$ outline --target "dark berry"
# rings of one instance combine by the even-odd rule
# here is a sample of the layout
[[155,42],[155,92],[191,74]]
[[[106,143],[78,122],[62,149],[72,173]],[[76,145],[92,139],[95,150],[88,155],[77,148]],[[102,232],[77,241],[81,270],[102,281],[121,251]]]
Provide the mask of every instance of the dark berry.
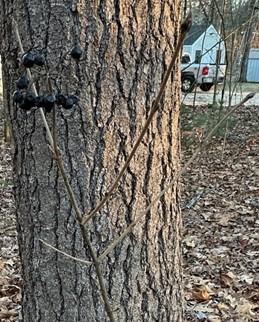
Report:
[[56,101],[57,105],[61,105],[61,106],[65,105],[66,101],[66,96],[62,94],[58,94],[56,97]]
[[35,106],[35,97],[32,93],[28,93],[24,96],[23,100],[19,105],[20,108],[24,110],[28,111],[33,107]]
[[29,84],[29,78],[28,80],[27,75],[26,77],[25,75],[21,77],[17,80],[16,85],[18,89],[27,89]]
[[21,104],[23,102],[24,96],[20,91],[15,91],[13,95],[13,101],[14,103]]
[[45,63],[44,57],[42,55],[38,54],[37,53],[34,57],[34,63],[38,66],[43,66]]
[[55,104],[55,102],[56,100],[54,95],[47,95],[49,96],[45,96],[44,99],[44,104],[43,104],[45,108],[46,113],[47,112],[50,112],[54,106]]
[[32,108],[30,106],[26,105],[24,101],[20,104],[19,103],[19,108],[23,109],[24,110],[28,111]]
[[41,108],[44,107],[44,96],[37,96],[35,99],[35,106],[40,108],[41,106]]
[[68,97],[67,96],[66,101],[64,105],[62,105],[64,109],[71,109],[72,108],[74,104],[74,100],[70,97]]
[[68,98],[71,98],[73,100],[73,104],[76,105],[79,103],[79,97],[75,95],[69,95]]
[[34,95],[31,93],[27,93],[24,98],[24,103],[28,108],[29,109],[35,106],[36,99],[35,95]]
[[31,68],[34,64],[34,54],[30,52],[25,53],[22,57],[22,64],[27,68]]
[[80,46],[78,45],[76,45],[72,50],[70,54],[71,54],[72,58],[77,59],[75,60],[79,60],[81,57],[83,52]]

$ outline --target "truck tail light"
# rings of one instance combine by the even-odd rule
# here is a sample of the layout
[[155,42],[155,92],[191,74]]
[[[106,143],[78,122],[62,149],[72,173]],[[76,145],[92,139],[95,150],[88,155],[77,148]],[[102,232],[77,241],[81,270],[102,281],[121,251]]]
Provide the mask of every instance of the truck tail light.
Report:
[[207,66],[203,67],[202,71],[202,75],[205,76],[209,74],[209,68],[210,67]]

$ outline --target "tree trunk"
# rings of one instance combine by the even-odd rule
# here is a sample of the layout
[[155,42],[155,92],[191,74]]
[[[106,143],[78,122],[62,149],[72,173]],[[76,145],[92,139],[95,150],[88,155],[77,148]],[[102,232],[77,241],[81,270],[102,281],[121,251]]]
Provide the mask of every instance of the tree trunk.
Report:
[[248,23],[247,28],[245,32],[244,46],[245,46],[243,55],[241,61],[240,73],[240,77],[239,81],[242,82],[247,82],[247,71],[248,65],[249,55],[253,33],[255,22],[258,18],[252,17],[255,13],[257,0],[251,0],[249,4],[249,8],[248,9],[249,11],[248,18],[250,18],[249,25]]
[[[108,321],[101,298],[94,268],[72,260],[44,245],[40,239],[74,256],[90,260],[88,249],[84,248],[80,230],[66,193],[62,178],[49,149],[45,130],[38,110],[24,111],[12,105],[12,93],[15,87],[15,81],[23,72],[17,60],[21,57],[12,26],[12,17],[16,20],[25,50],[41,49],[46,58],[53,84],[69,94],[77,93],[80,97],[80,106],[71,110],[57,109],[57,132],[58,142],[70,182],[74,190],[82,212],[90,211],[106,193],[130,151],[147,117],[171,56],[169,41],[174,48],[179,34],[180,0],[135,1],[131,0],[75,1],[1,0],[3,40],[2,53],[4,92],[11,122],[14,142],[14,170],[17,225],[24,283],[23,296],[23,322],[81,321]],[[141,321],[183,322],[180,237],[181,233],[181,220],[179,208],[178,189],[177,183],[142,220],[140,224],[107,257],[101,266],[107,289],[117,322]],[[98,254],[151,202],[179,170],[179,146],[178,127],[179,105],[179,68],[176,68],[168,85],[160,107],[144,139],[113,197],[89,224],[90,239]],[[67,54],[78,40],[85,51],[79,65]],[[45,76],[35,82],[41,94],[47,93]],[[51,127],[53,115],[47,114],[47,119]]]

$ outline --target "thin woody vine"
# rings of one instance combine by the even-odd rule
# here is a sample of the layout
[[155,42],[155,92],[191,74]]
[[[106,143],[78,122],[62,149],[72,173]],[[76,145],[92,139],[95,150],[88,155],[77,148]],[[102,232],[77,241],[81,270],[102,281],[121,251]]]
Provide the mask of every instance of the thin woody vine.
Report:
[[[33,109],[39,109],[43,123],[46,129],[49,145],[53,158],[57,162],[58,168],[63,179],[70,202],[75,212],[76,219],[80,227],[84,245],[89,251],[90,259],[76,258],[56,248],[42,240],[39,240],[46,246],[74,260],[82,262],[87,265],[93,265],[96,273],[100,292],[106,313],[111,322],[115,322],[114,311],[118,309],[113,307],[109,300],[102,271],[101,262],[134,228],[140,221],[160,199],[179,179],[183,172],[187,170],[190,165],[206,145],[219,126],[239,107],[255,95],[252,93],[250,94],[226,113],[208,134],[189,160],[160,193],[148,206],[145,210],[141,211],[127,228],[116,238],[98,255],[91,243],[88,230],[87,224],[102,208],[109,199],[118,186],[120,180],[127,169],[141,142],[146,133],[151,122],[159,107],[160,102],[171,74],[178,61],[179,54],[181,53],[181,48],[186,35],[190,29],[192,22],[191,13],[183,22],[181,26],[177,44],[174,50],[170,45],[172,56],[171,61],[165,73],[158,92],[155,99],[152,104],[150,113],[128,157],[115,180],[111,185],[104,197],[89,213],[84,214],[80,211],[76,197],[68,178],[57,142],[56,127],[56,108],[62,108],[68,110],[75,108],[80,108],[80,99],[77,93],[63,93],[54,81],[50,78],[44,56],[40,50],[30,50],[25,52],[23,46],[20,36],[18,26],[14,20],[13,23],[16,38],[19,45],[21,57],[21,76],[16,83],[17,90],[13,93],[13,102],[16,107],[27,113]],[[34,78],[31,72],[36,72],[47,79],[48,94],[39,94],[36,88]],[[83,52],[78,42],[69,53],[72,59],[79,63]],[[46,113],[52,113],[52,127],[50,128],[46,118]],[[39,72],[43,70],[45,75]]]

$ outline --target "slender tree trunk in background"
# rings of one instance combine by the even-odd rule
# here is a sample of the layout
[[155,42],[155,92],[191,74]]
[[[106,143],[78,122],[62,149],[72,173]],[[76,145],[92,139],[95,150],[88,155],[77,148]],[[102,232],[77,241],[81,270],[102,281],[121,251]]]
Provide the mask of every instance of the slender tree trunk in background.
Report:
[[213,0],[211,0],[210,6],[209,15],[208,15],[210,19],[209,22],[210,24],[214,24],[215,20],[214,22],[215,18],[215,4]]
[[[245,32],[245,47],[243,56],[241,61],[240,80],[242,82],[246,82],[247,80],[247,71],[248,65],[249,53],[251,45],[252,35],[253,37],[253,31],[256,30],[255,25],[255,20],[254,16],[253,19],[252,16],[255,14],[255,8],[257,1],[258,0],[250,0],[248,17],[251,17],[250,21]],[[257,17],[256,20],[257,22]]]
[[[0,117],[2,118],[3,128],[3,137],[5,142],[9,142],[10,144],[11,137],[11,133],[10,126],[7,114],[7,109],[3,108],[7,105],[5,104],[3,104],[3,92],[2,75],[2,71],[1,56],[0,59]],[[0,53],[1,51],[1,43],[0,45]],[[1,22],[1,17],[0,20]]]
[[[3,47],[2,52],[4,91],[12,126],[14,141],[14,170],[17,225],[24,283],[23,298],[23,310],[24,322],[49,322],[108,321],[100,296],[94,268],[69,259],[47,247],[38,240],[41,239],[74,256],[90,259],[88,249],[84,249],[79,226],[69,203],[61,176],[51,155],[39,111],[26,112],[12,106],[12,95],[16,80],[22,73],[18,63],[20,55],[12,26],[12,17],[17,21],[25,49],[41,48],[47,60],[51,76],[63,92],[74,93],[78,91],[80,98],[80,106],[68,111],[61,109],[57,111],[58,142],[68,176],[82,211],[90,211],[104,195],[121,167],[145,121],[171,56],[169,40],[174,47],[179,36],[180,0],[138,1],[129,0],[99,1],[1,0]],[[177,184],[148,214],[134,230],[103,262],[102,269],[109,297],[118,322],[140,321],[183,322],[180,237],[181,227]],[[179,70],[178,67],[168,85],[159,111],[156,115],[147,134],[117,191],[101,212],[89,224],[91,241],[98,253],[131,222],[139,212],[145,208],[179,169],[178,119],[179,113]],[[79,65],[66,54],[79,40],[85,55]],[[41,94],[46,93],[45,80],[42,76],[37,85]],[[52,115],[47,115],[48,122],[52,125]]]
[[188,6],[188,0],[184,0],[183,9],[183,17],[186,17],[187,16]]

